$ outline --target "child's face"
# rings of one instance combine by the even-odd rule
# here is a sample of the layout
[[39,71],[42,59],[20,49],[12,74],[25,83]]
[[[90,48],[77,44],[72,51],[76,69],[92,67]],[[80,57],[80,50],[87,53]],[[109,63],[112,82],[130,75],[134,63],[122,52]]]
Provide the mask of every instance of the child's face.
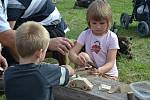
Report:
[[107,20],[103,19],[103,20],[98,21],[91,19],[90,22],[90,27],[93,33],[93,34],[98,35],[102,35],[106,33],[108,29],[108,24]]

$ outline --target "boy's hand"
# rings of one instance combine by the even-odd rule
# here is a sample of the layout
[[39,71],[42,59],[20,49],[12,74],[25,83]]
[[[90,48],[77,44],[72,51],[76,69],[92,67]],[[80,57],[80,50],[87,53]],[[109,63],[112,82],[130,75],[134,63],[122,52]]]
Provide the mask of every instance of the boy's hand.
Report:
[[75,74],[75,70],[69,65],[61,65],[61,67],[64,67],[68,69],[70,77],[71,76]]

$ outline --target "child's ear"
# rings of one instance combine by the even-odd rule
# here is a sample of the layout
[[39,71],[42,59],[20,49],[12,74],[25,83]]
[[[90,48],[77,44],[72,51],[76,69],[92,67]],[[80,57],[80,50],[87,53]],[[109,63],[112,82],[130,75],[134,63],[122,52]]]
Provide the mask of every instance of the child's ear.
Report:
[[35,52],[35,56],[38,58],[41,58],[42,57],[43,49],[39,49]]

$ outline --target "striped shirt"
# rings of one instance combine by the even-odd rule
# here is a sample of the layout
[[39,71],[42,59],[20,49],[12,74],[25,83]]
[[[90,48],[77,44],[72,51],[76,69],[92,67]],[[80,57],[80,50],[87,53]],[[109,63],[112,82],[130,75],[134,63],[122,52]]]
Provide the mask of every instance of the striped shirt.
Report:
[[[19,20],[20,21],[24,21],[19,23],[21,24],[19,24],[20,26],[23,22],[30,21],[34,21],[38,22],[43,25],[46,26],[52,25],[56,25],[60,23],[62,19],[61,15],[58,10],[55,6],[51,1],[52,0],[8,0],[8,20],[11,21],[15,21]],[[65,33],[65,30],[68,28],[66,27],[63,29]]]

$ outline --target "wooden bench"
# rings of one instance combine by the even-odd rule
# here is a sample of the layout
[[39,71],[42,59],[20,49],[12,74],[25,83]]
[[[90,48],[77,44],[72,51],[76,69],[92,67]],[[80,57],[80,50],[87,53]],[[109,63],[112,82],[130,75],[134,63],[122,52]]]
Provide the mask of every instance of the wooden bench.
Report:
[[125,93],[115,92],[117,93],[113,93],[111,94],[107,92],[109,91],[103,90],[99,90],[99,86],[102,84],[104,84],[112,86],[119,86],[128,85],[117,81],[110,80],[103,78],[98,77],[100,76],[85,75],[87,74],[81,75],[80,73],[80,76],[86,77],[94,86],[92,90],[88,91],[84,91],[80,89],[74,88],[65,87],[57,86],[59,87],[54,87],[54,94],[55,100],[128,100],[128,98],[127,93],[123,92]]
[[[74,88],[65,87],[59,86],[53,88],[53,92],[55,100],[137,100],[135,99],[129,99],[129,98],[125,92],[123,93],[118,92],[110,94],[111,93],[107,93],[109,92],[104,90],[99,90],[99,86],[102,84],[104,84],[112,86],[121,86],[126,85],[126,84],[116,81],[110,80],[103,78],[98,77],[100,76],[95,76],[83,74],[80,74],[80,76],[85,77],[94,85],[92,90],[88,91],[84,91],[80,89]],[[4,86],[3,80],[1,78],[0,83],[0,90],[4,90],[3,86]]]

